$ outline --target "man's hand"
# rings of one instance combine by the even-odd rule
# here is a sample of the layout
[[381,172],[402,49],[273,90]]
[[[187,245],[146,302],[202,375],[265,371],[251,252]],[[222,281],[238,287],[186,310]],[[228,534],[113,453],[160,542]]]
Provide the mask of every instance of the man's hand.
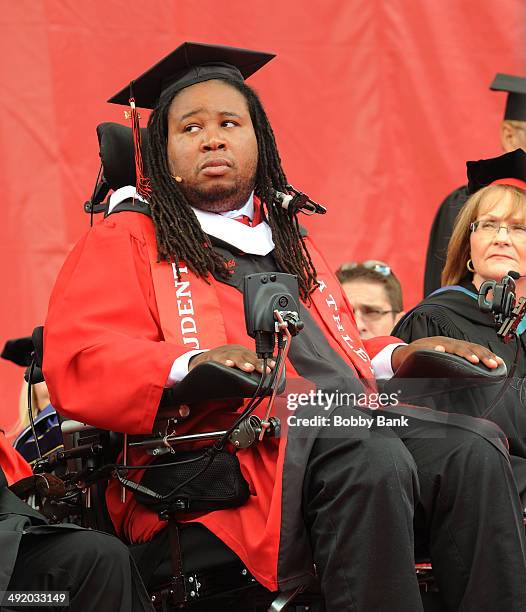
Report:
[[395,348],[392,354],[392,367],[395,372],[409,355],[415,351],[423,349],[429,349],[458,355],[475,364],[482,362],[487,368],[494,369],[505,362],[501,358],[497,356],[488,349],[480,345],[464,341],[441,336],[418,339],[407,345]]
[[[256,353],[240,345],[224,345],[196,355],[190,359],[189,366],[189,370],[193,369],[197,364],[207,361],[214,361],[225,365],[229,367],[234,367],[246,372],[257,371],[261,373],[263,370],[263,361],[257,357]],[[267,362],[267,374],[271,372],[275,365],[275,361],[271,360]]]

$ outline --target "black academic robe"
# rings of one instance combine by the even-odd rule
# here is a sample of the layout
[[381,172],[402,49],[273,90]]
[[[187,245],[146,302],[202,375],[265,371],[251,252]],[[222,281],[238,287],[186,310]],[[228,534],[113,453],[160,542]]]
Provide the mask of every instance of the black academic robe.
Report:
[[458,188],[448,195],[440,206],[433,222],[430,234],[426,258],[426,264],[424,276],[424,296],[427,296],[441,286],[441,273],[445,264],[448,245],[453,229],[454,224],[459,211],[469,196],[467,185]]
[[[444,336],[477,343],[487,347],[495,353],[503,358],[510,373],[513,366],[517,345],[516,340],[506,344],[497,337],[493,316],[479,309],[475,298],[461,290],[447,289],[426,298],[402,318],[393,330],[393,334],[407,342],[411,342],[423,337]],[[526,332],[519,337],[518,362],[512,379],[500,401],[495,405],[490,414],[485,414],[491,409],[503,383],[488,385],[475,384],[475,381],[467,382],[466,388],[449,392],[445,383],[443,394],[433,399],[421,400],[425,405],[432,406],[433,401],[437,401],[443,410],[487,418],[498,424],[508,438],[513,468],[522,499],[526,502],[526,388],[524,384],[526,373]],[[477,294],[476,288],[469,282],[464,282],[461,286],[472,293]]]
[[[86,612],[102,612],[111,610],[117,612],[153,612],[153,607],[142,583],[136,566],[125,546],[109,535],[85,529],[73,524],[50,525],[45,517],[18,498],[8,487],[9,470],[5,473],[0,465],[0,602],[5,601],[6,605],[0,605],[2,611],[18,610],[19,606],[12,606],[3,599],[5,591],[26,591],[49,592],[58,590],[70,592],[70,609]],[[48,610],[57,610],[57,606],[47,606]]]
[[63,532],[67,530],[77,530],[82,529],[75,525],[49,525],[45,517],[18,498],[7,486],[7,480],[4,472],[0,466],[0,549],[2,553],[0,557],[0,592],[7,590],[15,564],[23,535],[27,533],[38,535]]

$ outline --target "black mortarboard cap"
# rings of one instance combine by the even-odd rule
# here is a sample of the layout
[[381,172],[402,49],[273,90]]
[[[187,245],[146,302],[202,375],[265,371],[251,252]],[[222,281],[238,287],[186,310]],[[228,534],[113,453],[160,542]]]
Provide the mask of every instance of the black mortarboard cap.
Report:
[[495,78],[490,87],[491,90],[498,91],[504,91],[508,92],[508,96],[505,110],[504,119],[522,121],[526,121],[526,78],[507,74],[497,73]]
[[484,187],[502,179],[517,179],[526,183],[526,154],[522,149],[518,149],[512,152],[506,153],[498,157],[467,162],[468,192],[472,194]]
[[110,98],[108,102],[117,104],[128,105],[130,96],[130,86],[137,107],[153,109],[157,104],[161,96],[165,94],[171,97],[180,90],[191,85],[208,80],[220,78],[230,78],[242,82],[276,56],[274,54],[225,46],[186,42],[181,45],[115,95]]
[[24,366],[26,367],[30,365],[32,361],[32,355],[34,348],[32,338],[30,337],[25,337],[8,340],[5,344],[0,357],[7,360],[11,361],[20,366]]

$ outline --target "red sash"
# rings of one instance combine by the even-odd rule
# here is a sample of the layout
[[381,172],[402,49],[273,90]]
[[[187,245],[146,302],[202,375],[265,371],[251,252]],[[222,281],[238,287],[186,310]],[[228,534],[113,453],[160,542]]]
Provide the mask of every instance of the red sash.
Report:
[[166,341],[181,346],[187,345],[188,350],[221,346],[227,343],[223,316],[213,283],[208,282],[189,271],[181,261],[180,266],[180,281],[177,277],[176,266],[167,262],[157,262],[157,245],[153,223],[144,216],[144,235],[148,250],[157,305],[163,334]]
[[340,284],[328,267],[322,256],[310,241],[306,240],[308,244],[308,249],[317,272],[318,286],[311,296],[314,306],[320,315],[325,325],[325,330],[337,343],[357,371],[360,378],[370,381],[374,379],[374,374],[369,356],[364,347],[360,337],[355,323],[344,303]]

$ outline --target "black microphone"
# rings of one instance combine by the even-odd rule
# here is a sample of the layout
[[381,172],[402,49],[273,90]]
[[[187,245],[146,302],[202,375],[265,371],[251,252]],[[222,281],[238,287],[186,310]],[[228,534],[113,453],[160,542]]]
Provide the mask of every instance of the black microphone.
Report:
[[509,276],[515,280],[517,280],[522,277],[521,276],[520,273],[512,270],[508,272],[508,276]]
[[274,202],[286,210],[292,210],[293,213],[302,212],[307,215],[318,214],[324,214],[328,211],[326,208],[310,199],[309,196],[297,190],[291,185],[287,185],[287,189],[293,193],[286,193],[275,190],[272,190]]

